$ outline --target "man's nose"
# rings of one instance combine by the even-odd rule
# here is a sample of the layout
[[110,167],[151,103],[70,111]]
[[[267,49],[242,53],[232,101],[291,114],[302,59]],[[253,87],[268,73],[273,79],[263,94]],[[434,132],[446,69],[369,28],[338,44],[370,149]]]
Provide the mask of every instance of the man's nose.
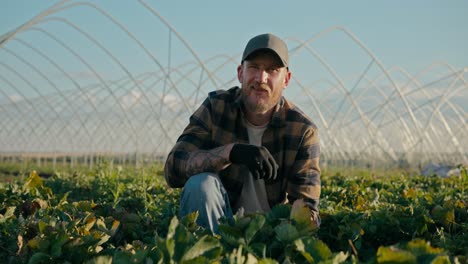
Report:
[[257,73],[257,82],[262,83],[266,83],[268,78],[268,74],[264,69],[260,69]]

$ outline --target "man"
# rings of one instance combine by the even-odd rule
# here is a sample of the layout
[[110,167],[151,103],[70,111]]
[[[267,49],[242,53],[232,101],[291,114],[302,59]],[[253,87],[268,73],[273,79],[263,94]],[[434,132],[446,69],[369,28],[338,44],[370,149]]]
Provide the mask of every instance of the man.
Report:
[[320,192],[319,143],[317,128],[311,120],[291,102],[282,96],[283,91],[288,85],[291,78],[288,63],[288,49],[284,41],[272,34],[263,34],[254,37],[247,44],[243,53],[241,63],[237,69],[237,77],[242,86],[211,92],[202,104],[192,115],[189,123],[168,156],[165,166],[165,177],[169,186],[175,188],[184,187],[180,204],[180,217],[195,211],[199,211],[198,224],[217,232],[219,217],[231,217],[238,209],[247,213],[260,212],[268,212],[275,204],[291,202],[302,198],[311,210],[311,221],[318,226],[320,222],[318,210]]

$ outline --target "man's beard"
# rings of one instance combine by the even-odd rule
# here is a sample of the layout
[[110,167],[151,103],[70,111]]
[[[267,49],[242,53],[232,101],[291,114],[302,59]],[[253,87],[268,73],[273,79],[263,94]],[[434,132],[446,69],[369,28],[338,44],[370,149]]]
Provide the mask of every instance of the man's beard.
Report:
[[[242,99],[247,110],[254,113],[263,113],[269,110],[272,106],[271,98],[267,97],[264,101],[252,101],[244,90],[243,92],[242,90]],[[271,90],[268,86],[262,84],[261,86],[265,86],[267,87],[260,87],[263,89],[272,91]]]
[[[268,102],[265,103],[253,102],[246,100],[244,100],[244,104],[247,109],[251,112],[256,113],[262,113],[266,112],[269,108],[268,106]],[[247,99],[246,97],[245,99]]]

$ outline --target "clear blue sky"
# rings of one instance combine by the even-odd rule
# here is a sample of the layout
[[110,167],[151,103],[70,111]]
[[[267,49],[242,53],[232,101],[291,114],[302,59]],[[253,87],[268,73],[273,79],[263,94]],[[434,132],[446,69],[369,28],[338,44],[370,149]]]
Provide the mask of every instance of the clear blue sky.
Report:
[[[146,0],[150,5],[172,25],[201,56],[211,56],[222,53],[235,54],[241,51],[246,42],[252,35],[269,31],[284,37],[295,37],[305,40],[332,26],[344,26],[364,43],[380,60],[387,67],[398,65],[414,73],[435,61],[445,61],[458,68],[468,67],[468,1],[462,0],[441,1],[423,0],[410,1],[406,0],[380,1],[371,0],[361,1],[312,1],[308,0],[276,1],[254,1],[250,0],[230,1],[209,0],[191,1],[160,1]],[[5,0],[1,2],[0,15],[0,33],[2,34],[20,25],[59,1],[55,0]],[[110,2],[119,16],[132,16],[132,1],[120,0]],[[105,5],[109,0],[93,1],[99,5]],[[137,22],[138,16],[130,18]],[[83,23],[89,22],[83,19]]]

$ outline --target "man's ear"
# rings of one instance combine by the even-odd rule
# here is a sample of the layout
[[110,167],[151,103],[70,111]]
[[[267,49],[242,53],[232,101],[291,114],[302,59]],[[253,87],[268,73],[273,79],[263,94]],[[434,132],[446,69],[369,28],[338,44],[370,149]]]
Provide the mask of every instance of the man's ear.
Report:
[[237,76],[240,83],[242,83],[243,75],[242,64],[238,66],[237,69]]
[[291,73],[288,69],[287,72],[285,75],[284,87],[285,89],[288,85],[291,78]]

